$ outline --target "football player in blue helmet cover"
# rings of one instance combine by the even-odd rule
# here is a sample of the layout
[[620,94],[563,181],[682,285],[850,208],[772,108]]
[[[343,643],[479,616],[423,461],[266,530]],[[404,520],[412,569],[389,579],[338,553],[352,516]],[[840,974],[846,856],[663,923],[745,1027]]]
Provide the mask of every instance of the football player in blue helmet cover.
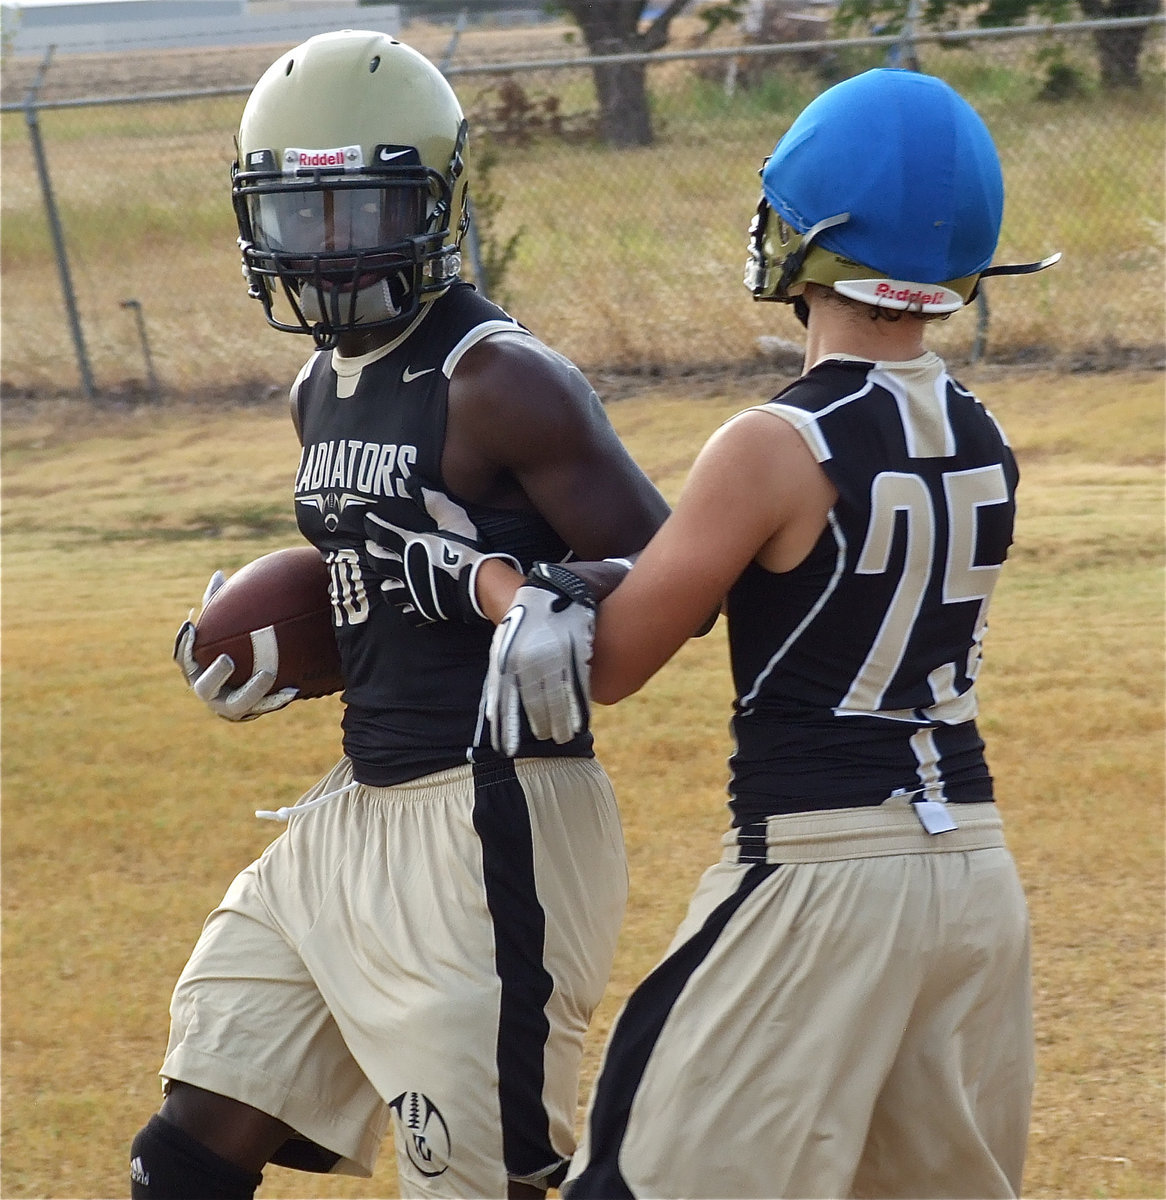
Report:
[[927,315],[949,315],[973,299],[980,279],[988,275],[1029,273],[1053,265],[1059,253],[1034,264],[991,266],[1003,217],[1004,187],[998,156],[988,128],[969,103],[939,78],[893,69],[879,69],[863,74],[824,92],[801,113],[762,167],[762,197],[751,230],[745,281],[755,298],[794,303],[801,319],[805,319],[804,293],[807,282],[829,287],[842,296],[873,306],[875,316],[907,311]]
[[727,830],[668,949],[628,1000],[610,1032],[578,1150],[561,1191],[567,1197],[1013,1197],[1020,1194],[1034,1073],[1028,913],[978,726],[976,688],[991,596],[1013,538],[1018,465],[994,416],[923,342],[929,323],[962,307],[992,267],[1005,196],[992,137],[970,106],[938,78],[878,69],[830,88],[803,112],[766,162],[747,281],[755,297],[797,303],[807,325],[804,373],[767,402],[746,407],[714,433],[697,457],[672,514],[605,599],[588,589],[584,566],[539,564],[525,576],[492,559],[469,581],[483,610],[497,622],[485,701],[497,745],[510,753],[526,726],[553,740],[569,736],[592,699],[612,704],[640,688],[681,646],[711,607],[724,606],[734,693]]

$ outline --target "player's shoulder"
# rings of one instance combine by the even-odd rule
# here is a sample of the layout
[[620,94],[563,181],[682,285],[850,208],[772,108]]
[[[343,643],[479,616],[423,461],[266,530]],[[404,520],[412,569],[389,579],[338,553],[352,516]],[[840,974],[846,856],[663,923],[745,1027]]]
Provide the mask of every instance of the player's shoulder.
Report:
[[485,372],[503,369],[511,358],[521,359],[537,341],[527,328],[503,308],[484,297],[470,284],[459,281],[431,302],[422,323],[411,339],[411,352],[419,345],[429,345],[441,361],[443,374],[453,382],[474,376],[474,385],[479,387],[487,383]]
[[503,463],[537,454],[565,453],[568,447],[587,443],[606,422],[600,400],[577,367],[535,337],[501,329],[474,345],[462,358],[449,378],[448,401],[451,431],[455,429]]
[[289,389],[288,400],[292,423],[298,436],[302,437],[304,406],[309,394],[314,388],[318,390],[322,369],[328,365],[331,355],[330,351],[315,350],[299,370]]
[[429,311],[422,328],[438,328],[446,333],[453,332],[460,336],[481,327],[505,327],[521,332],[526,329],[521,322],[501,306],[482,294],[470,283],[459,280],[429,302]]
[[292,383],[290,390],[293,396],[301,390],[307,381],[319,372],[320,368],[327,366],[330,361],[331,351],[318,349],[313,351],[302,365]]
[[870,361],[853,358],[826,358],[815,364],[776,394],[768,403],[772,406],[803,409],[811,414],[866,389],[870,375],[876,364]]
[[973,410],[980,412],[987,412],[986,407],[978,394],[971,388],[949,373],[944,375],[947,395],[953,403],[964,405]]
[[582,373],[570,359],[544,342],[524,327],[496,325],[475,344],[472,365],[480,369],[506,370],[516,368],[526,371],[535,371],[553,378],[581,377]]
[[481,335],[463,349],[449,374],[451,391],[466,391],[519,401],[524,396],[555,395],[590,400],[594,395],[593,388],[580,369],[567,357],[521,326],[508,326],[500,323],[483,330]]

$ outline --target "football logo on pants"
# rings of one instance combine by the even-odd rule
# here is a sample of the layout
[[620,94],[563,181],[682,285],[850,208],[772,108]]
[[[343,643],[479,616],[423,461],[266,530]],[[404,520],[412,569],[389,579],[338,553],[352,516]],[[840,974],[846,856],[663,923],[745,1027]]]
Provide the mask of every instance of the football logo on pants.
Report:
[[390,1106],[402,1138],[402,1143],[412,1165],[425,1177],[437,1177],[448,1169],[451,1147],[448,1127],[438,1108],[425,1095],[415,1092],[405,1092],[391,1101]]

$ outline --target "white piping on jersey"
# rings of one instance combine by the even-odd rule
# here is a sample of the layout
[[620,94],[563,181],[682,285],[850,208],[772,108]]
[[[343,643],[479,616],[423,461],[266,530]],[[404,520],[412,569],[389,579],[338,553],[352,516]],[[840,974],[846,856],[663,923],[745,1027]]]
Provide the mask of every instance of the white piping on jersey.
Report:
[[829,460],[832,455],[819,427],[819,421],[839,408],[862,398],[872,391],[874,384],[869,378],[862,388],[855,392],[840,398],[819,411],[811,413],[804,409],[772,401],[755,407],[756,411],[767,412],[786,421],[796,430],[819,463]]
[[310,801],[300,804],[282,807],[277,810],[255,810],[255,816],[260,819],[279,821],[287,821],[290,817],[319,807],[338,797],[354,790],[360,786],[359,782],[354,781],[345,786],[323,794]]
[[300,388],[309,374],[321,351],[313,353],[300,369],[289,390],[289,396],[291,407],[297,430],[299,422],[298,416],[299,396]]
[[963,387],[949,376],[948,381],[954,391],[963,397],[976,403],[983,411],[995,427],[1003,443],[1011,449],[1011,444],[1006,431],[994,415],[974,393]]
[[502,332],[513,332],[533,336],[515,321],[495,319],[486,321],[469,330],[448,354],[442,365],[442,372],[447,379],[451,378],[454,370],[463,355],[481,340],[495,333]]
[[[937,355],[932,351],[926,351],[914,359],[898,361],[882,360],[875,362],[867,377],[868,381],[886,390],[892,397],[899,408],[909,456],[913,458],[945,457],[954,452],[954,438],[948,417],[946,398],[946,388],[951,379]],[[912,393],[924,400],[928,397],[923,387],[912,387],[912,376],[931,384],[935,407],[910,406]],[[869,363],[871,360],[839,352],[832,352],[823,356],[814,366],[827,361]],[[834,410],[841,403],[847,403],[857,396],[847,396],[817,413],[819,418]],[[925,436],[918,437],[920,425]]]
[[921,729],[911,736],[910,745],[918,763],[917,775],[922,785],[922,796],[924,800],[945,803],[947,799],[944,789],[944,783],[940,768],[940,755],[935,743],[934,733],[933,729]]
[[917,709],[892,709],[869,710],[836,708],[832,710],[835,717],[869,717],[918,725],[959,725],[975,719],[978,714],[978,702],[972,689],[955,699]]
[[827,602],[840,583],[844,571],[846,559],[846,540],[836,516],[832,510],[827,515],[828,524],[833,533],[837,549],[835,567],[832,577],[815,603],[770,659],[763,670],[759,673],[748,693],[744,694],[739,703],[739,716],[750,716],[748,707],[753,701],[766,680],[784,656]]
[[803,440],[818,463],[825,462],[831,457],[831,453],[822,435],[817,423],[817,415],[802,409],[774,402],[757,407],[756,411],[767,412],[784,420],[793,427]]
[[482,745],[484,741],[487,721],[488,684],[488,678],[483,681],[472,744],[466,748],[466,761],[472,763],[474,759],[475,749]]

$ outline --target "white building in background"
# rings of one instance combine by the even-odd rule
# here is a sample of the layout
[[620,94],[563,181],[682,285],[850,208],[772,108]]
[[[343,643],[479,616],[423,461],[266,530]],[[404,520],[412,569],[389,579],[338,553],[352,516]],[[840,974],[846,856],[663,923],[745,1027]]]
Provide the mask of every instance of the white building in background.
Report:
[[402,21],[399,7],[394,4],[359,5],[351,0],[122,0],[4,0],[0,5],[0,23],[6,52],[21,56],[42,56],[51,45],[57,54],[121,52],[133,50],[298,42],[316,33],[338,28],[366,28],[399,36]]

